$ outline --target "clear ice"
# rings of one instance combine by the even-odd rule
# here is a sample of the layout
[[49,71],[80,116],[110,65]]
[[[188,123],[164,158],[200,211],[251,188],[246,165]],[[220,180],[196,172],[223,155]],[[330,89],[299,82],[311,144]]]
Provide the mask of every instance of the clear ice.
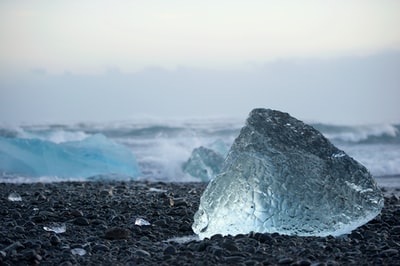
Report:
[[147,226],[151,225],[150,222],[149,222],[146,220],[142,218],[136,218],[135,223],[135,225],[140,226]]
[[66,224],[64,223],[59,224],[55,223],[53,224],[52,224],[48,226],[44,226],[43,228],[44,230],[49,232],[53,232],[57,234],[63,233],[66,232]]
[[209,183],[200,200],[200,206],[194,217],[193,231],[202,239],[217,234],[228,235],[245,234],[251,232],[272,233],[276,232],[281,234],[307,236],[336,236],[348,233],[372,219],[380,213],[384,203],[382,193],[366,168],[330,143],[320,132],[285,113],[267,109],[254,109],[233,144],[219,174]]
[[22,199],[20,195],[17,193],[13,192],[8,195],[8,200],[11,201],[15,202],[16,201],[22,201]]
[[86,253],[87,253],[85,249],[81,248],[73,248],[72,250],[71,248],[71,252],[73,255],[77,255],[82,256],[86,255]]
[[70,177],[90,177],[105,174],[118,174],[132,177],[136,177],[140,175],[139,167],[133,154],[129,149],[108,139],[104,135],[97,134],[80,141],[74,141],[59,143],[59,144],[47,141],[36,139],[6,138],[0,136],[0,172],[34,177],[45,176]]
[[189,174],[194,177],[198,178],[205,182],[207,182],[212,179],[220,172],[222,165],[227,153],[228,149],[225,143],[220,140],[217,140],[208,147],[201,146],[193,150],[189,159],[182,166],[183,171]]

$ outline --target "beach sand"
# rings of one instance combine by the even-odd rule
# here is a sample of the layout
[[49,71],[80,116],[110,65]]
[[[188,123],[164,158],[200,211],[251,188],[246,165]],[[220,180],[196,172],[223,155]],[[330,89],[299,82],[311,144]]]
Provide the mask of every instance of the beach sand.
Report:
[[[24,265],[29,264],[54,265],[226,265],[400,265],[400,190],[396,188],[385,189],[385,207],[379,216],[350,234],[342,237],[303,237],[253,233],[243,235],[223,237],[219,235],[201,241],[195,240],[191,227],[194,213],[198,207],[200,195],[207,184],[200,183],[98,182],[66,182],[42,184],[0,184],[1,205],[0,214],[0,265]],[[8,196],[12,193],[16,193],[21,197],[21,201],[9,201]],[[148,221],[151,225],[137,225],[138,217]],[[182,243],[171,241],[172,238],[185,239],[190,241]],[[58,233],[44,230],[61,229],[65,228],[66,232]]]

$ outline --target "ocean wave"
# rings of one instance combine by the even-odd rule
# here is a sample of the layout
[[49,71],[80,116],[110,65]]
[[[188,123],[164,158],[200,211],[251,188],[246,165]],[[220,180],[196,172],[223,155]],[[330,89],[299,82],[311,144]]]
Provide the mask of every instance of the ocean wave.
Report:
[[343,150],[349,155],[358,161],[362,164],[375,176],[381,176],[400,175],[400,145],[376,144],[364,144],[350,145],[346,144],[342,146],[339,143],[338,147]]
[[394,144],[400,144],[400,125],[383,124],[379,125],[346,126],[341,126],[322,124],[314,124],[313,126],[323,134],[327,138],[334,142],[366,143],[374,144],[379,143]]
[[[10,127],[0,126],[0,137],[26,139],[37,139],[58,144],[73,141],[82,141],[95,135],[102,134],[111,140],[128,148],[135,156],[142,172],[141,178],[145,180],[172,181],[183,181],[188,180],[182,171],[182,164],[188,160],[193,149],[200,146],[208,146],[219,138],[229,147],[238,135],[244,122],[229,120],[207,120],[173,121],[143,121],[139,122],[131,121],[113,123],[93,124],[85,123],[65,125],[28,125],[16,127]],[[337,146],[363,164],[376,176],[400,174],[400,125],[385,124],[381,125],[351,126],[346,126],[323,124],[311,124]]]
[[64,126],[41,126],[39,127],[24,127],[4,128],[0,128],[0,137],[11,138],[33,139],[37,139],[51,142],[59,144],[61,143],[73,141],[79,141],[83,140],[87,138],[92,135],[80,130],[71,130]]

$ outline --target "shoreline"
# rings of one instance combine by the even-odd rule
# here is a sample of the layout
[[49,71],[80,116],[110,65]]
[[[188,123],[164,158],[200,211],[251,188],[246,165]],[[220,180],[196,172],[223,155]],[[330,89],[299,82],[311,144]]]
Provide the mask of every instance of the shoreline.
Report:
[[[0,265],[20,265],[29,264],[52,265],[134,265],[138,264],[155,265],[228,265],[232,264],[253,265],[273,264],[290,265],[398,265],[400,260],[400,187],[383,187],[385,198],[385,206],[380,215],[351,233],[341,237],[304,237],[254,233],[243,235],[223,237],[219,235],[200,241],[192,240],[182,243],[167,240],[174,238],[189,237],[194,235],[191,228],[194,213],[198,207],[200,197],[207,183],[171,183],[140,181],[128,182],[71,182],[22,184],[0,183],[1,206],[0,217]],[[23,201],[11,201],[7,198],[11,193],[17,193]],[[61,228],[65,225],[66,232],[57,233],[43,229]],[[151,225],[137,225],[143,222],[141,217]]]

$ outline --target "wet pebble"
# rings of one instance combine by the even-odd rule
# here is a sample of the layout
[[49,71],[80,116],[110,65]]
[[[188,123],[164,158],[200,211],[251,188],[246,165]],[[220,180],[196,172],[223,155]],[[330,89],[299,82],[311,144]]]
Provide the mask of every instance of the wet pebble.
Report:
[[392,248],[384,250],[379,254],[384,257],[388,257],[393,256],[398,254],[400,252],[396,249]]
[[67,211],[63,212],[63,216],[68,217],[81,217],[83,216],[83,212],[79,210],[74,209],[74,210]]
[[280,259],[279,258],[278,264],[291,264],[294,260],[292,258],[288,257],[284,257]]
[[18,241],[16,242],[15,242],[8,246],[3,249],[3,250],[7,252],[15,250],[20,248],[24,248],[24,245],[20,244],[22,243]]
[[20,226],[15,226],[14,228],[15,232],[17,232],[23,234],[25,231],[24,227]]
[[103,251],[108,252],[110,250],[109,247],[105,246],[107,245],[101,244],[97,244],[92,247],[92,251],[96,252],[97,251]]
[[115,228],[108,229],[105,233],[104,238],[111,240],[125,239],[129,239],[130,237],[130,230],[129,230],[125,228],[117,227],[113,227]]
[[26,250],[21,253],[21,256],[23,260],[29,261],[35,264],[38,264],[42,259],[42,258],[35,250],[31,249],[30,250]]
[[52,235],[50,238],[50,243],[53,245],[59,245],[61,243],[61,239],[57,236],[56,235]]
[[299,260],[301,261],[297,261],[295,264],[295,265],[302,266],[307,266],[311,265],[311,261],[309,260]]
[[64,261],[60,264],[58,265],[60,266],[73,266],[73,263],[70,261]]
[[391,228],[390,232],[395,235],[400,235],[400,225],[396,226],[393,226],[395,227]]
[[36,223],[40,223],[46,221],[47,219],[47,217],[45,216],[40,215],[36,215],[34,216],[33,216],[30,218],[32,222]]
[[89,220],[87,218],[83,217],[76,217],[78,218],[74,219],[74,224],[82,226],[86,226],[90,224]]
[[176,250],[174,246],[169,245],[169,246],[166,247],[163,251],[164,255],[172,255],[176,254]]
[[133,253],[137,256],[142,257],[150,257],[151,255],[150,253],[142,249],[138,249]]
[[28,240],[24,242],[23,241],[23,246],[26,248],[37,249],[41,248],[41,247],[43,244],[44,243],[40,240]]
[[232,252],[237,251],[239,250],[234,241],[229,239],[227,239],[222,243],[221,247],[225,249]]
[[236,265],[244,260],[243,257],[239,256],[227,256],[229,257],[225,257],[224,260],[226,263],[235,265],[236,263]]

